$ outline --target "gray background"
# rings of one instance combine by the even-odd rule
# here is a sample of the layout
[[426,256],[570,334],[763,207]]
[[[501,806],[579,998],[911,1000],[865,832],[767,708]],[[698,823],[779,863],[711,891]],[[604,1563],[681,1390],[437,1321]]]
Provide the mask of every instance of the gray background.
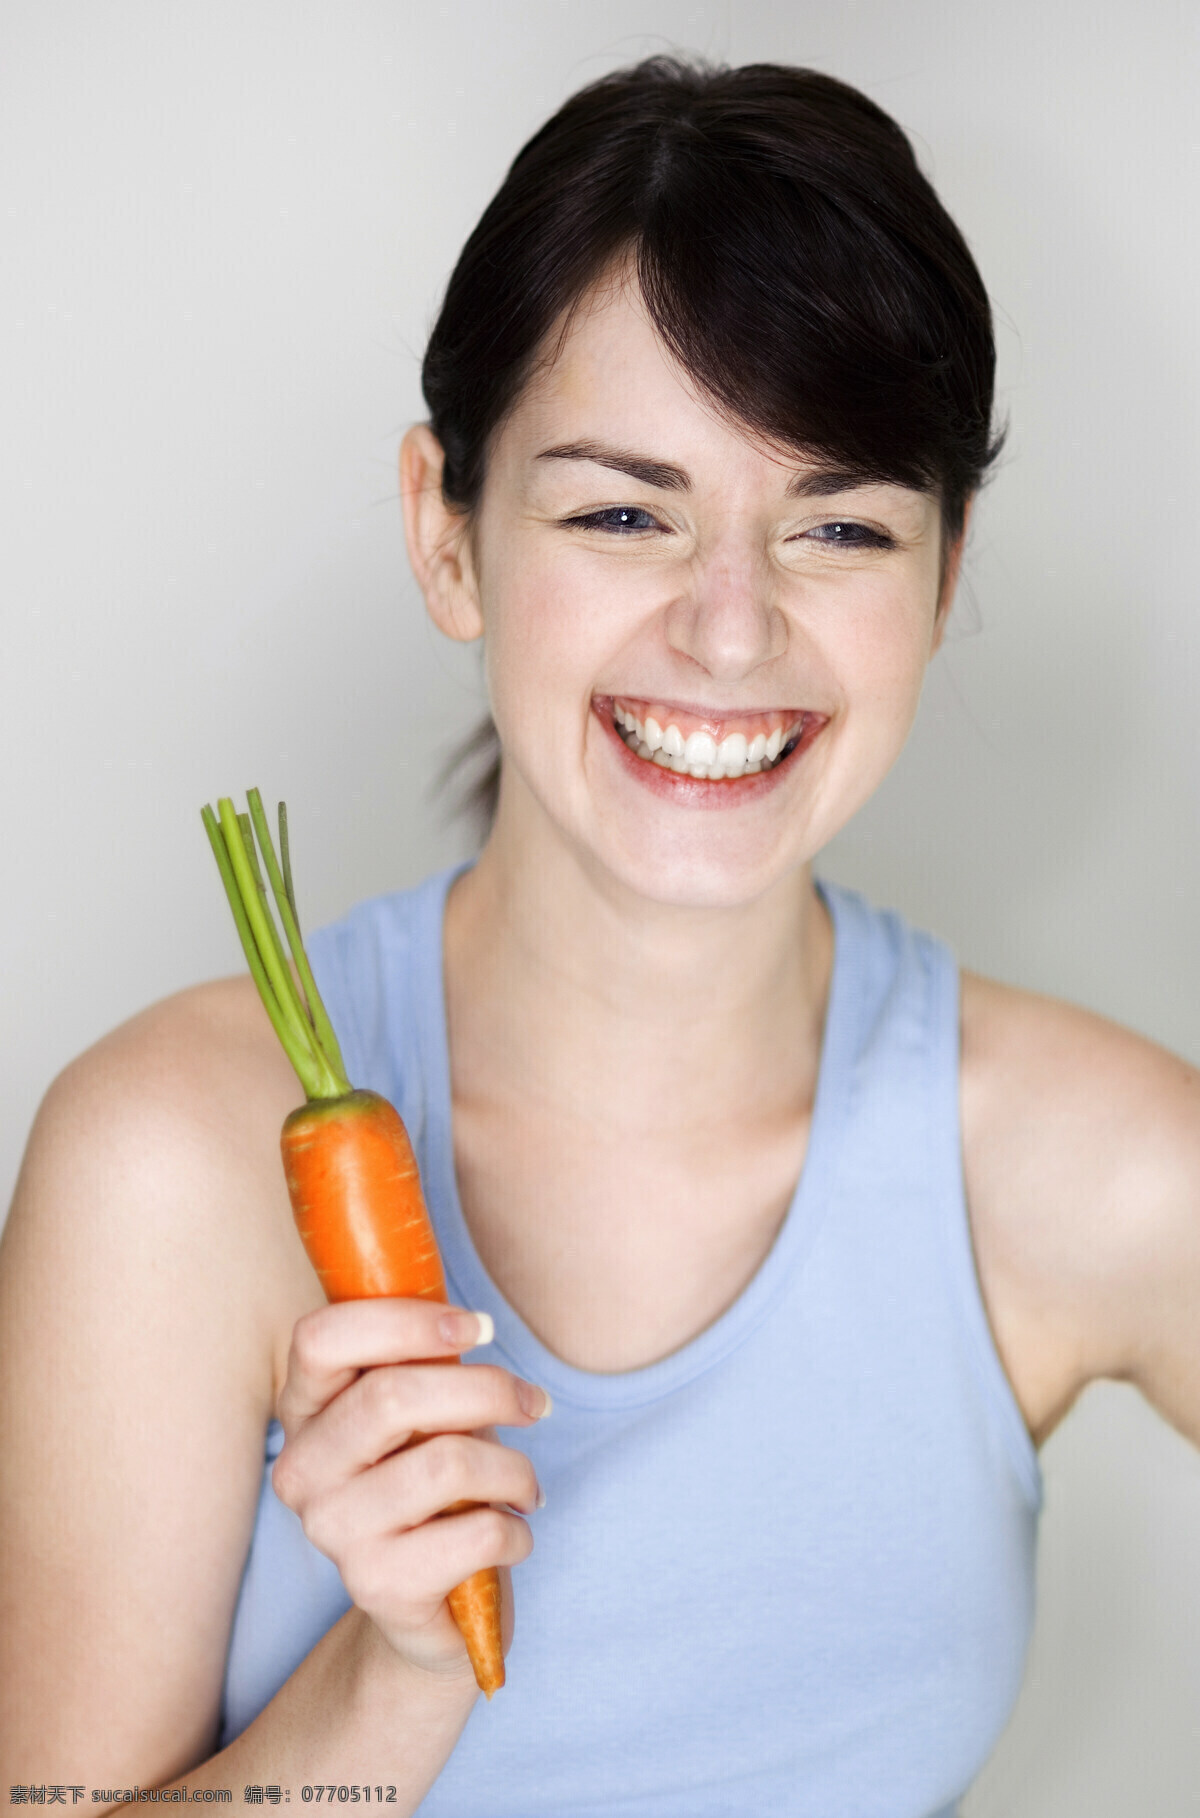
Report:
[[[399,434],[419,414],[418,355],[460,244],[522,141],[570,91],[614,66],[662,48],[810,64],[856,83],[897,116],[974,249],[996,304],[1008,456],[979,510],[953,634],[931,673],[919,726],[893,778],[826,855],[824,870],[948,937],[971,967],[1082,1002],[1200,1059],[1200,767],[1193,727],[1200,634],[1195,575],[1198,29],[1191,4],[1017,0],[562,4],[562,0],[416,5],[407,0],[67,4],[7,0],[0,15],[0,143],[3,597],[0,607],[0,753],[5,781],[0,1196],[6,1202],[39,1094],[67,1058],[150,1000],[241,963],[197,813],[201,801],[254,784],[290,800],[303,910],[313,925],[367,894],[407,885],[468,849],[426,789],[442,755],[482,707],[476,653],[443,643],[428,626],[405,559],[393,471]],[[1200,1457],[1124,1387],[1097,1385],[1047,1446],[1038,1630],[1016,1719],[965,1808],[969,1818],[1119,1818],[1200,1810]]]

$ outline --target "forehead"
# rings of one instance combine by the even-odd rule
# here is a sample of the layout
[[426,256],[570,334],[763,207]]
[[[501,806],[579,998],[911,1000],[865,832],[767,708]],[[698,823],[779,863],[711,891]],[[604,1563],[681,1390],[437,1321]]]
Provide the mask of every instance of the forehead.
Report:
[[668,350],[653,325],[631,266],[622,264],[590,289],[548,336],[545,349],[513,412],[513,426],[533,437],[574,417],[587,417],[590,425],[602,427],[607,416],[629,422],[631,416],[652,423],[666,410],[674,416],[698,415],[716,422],[714,407]]

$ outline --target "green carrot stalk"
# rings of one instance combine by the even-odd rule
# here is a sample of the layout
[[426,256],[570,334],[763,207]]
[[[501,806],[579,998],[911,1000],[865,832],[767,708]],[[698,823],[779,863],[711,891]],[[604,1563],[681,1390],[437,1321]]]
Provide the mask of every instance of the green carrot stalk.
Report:
[[[250,815],[238,815],[230,798],[219,798],[216,815],[208,804],[202,810],[202,819],[216,858],[246,959],[268,1015],[310,1101],[343,1097],[352,1091],[337,1039],[317,988],[301,938],[291,885],[290,857],[284,844],[286,869],[281,871],[258,790],[249,790]],[[299,978],[293,974],[271,909],[255,846],[255,835]],[[281,837],[286,842],[286,810],[279,804]]]
[[[319,995],[303,944],[294,907],[290,878],[290,863],[287,872],[281,874],[259,792],[256,788],[247,791],[247,798],[254,827],[291,952],[301,981],[305,1003],[313,1029],[323,1053],[333,1059],[339,1072],[345,1071],[337,1038]],[[286,834],[286,809],[281,802],[279,809],[282,844]]]

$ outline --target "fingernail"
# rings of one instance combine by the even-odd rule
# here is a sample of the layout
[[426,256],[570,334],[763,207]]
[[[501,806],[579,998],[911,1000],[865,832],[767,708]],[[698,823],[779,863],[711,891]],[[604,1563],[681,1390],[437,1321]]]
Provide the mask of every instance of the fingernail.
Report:
[[500,1505],[523,1519],[528,1519],[530,1514],[544,1508],[546,1501],[545,1494],[540,1485],[533,1510],[528,1509],[509,1503]]
[[525,1414],[538,1419],[545,1417],[551,1412],[552,1406],[551,1396],[545,1390],[522,1379],[517,1379],[517,1395],[520,1406]]
[[487,1312],[451,1312],[442,1316],[439,1322],[439,1334],[446,1343],[465,1348],[470,1348],[491,1343],[494,1338],[494,1321]]

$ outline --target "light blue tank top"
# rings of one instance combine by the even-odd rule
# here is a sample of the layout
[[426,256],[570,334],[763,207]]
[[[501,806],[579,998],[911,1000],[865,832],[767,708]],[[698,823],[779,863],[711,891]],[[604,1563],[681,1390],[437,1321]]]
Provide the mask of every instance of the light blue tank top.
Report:
[[[313,964],[353,1080],[394,1100],[413,1139],[454,1302],[493,1313],[496,1340],[468,1360],[499,1363],[551,1390],[555,1411],[543,1424],[500,1436],[531,1455],[548,1501],[531,1519],[535,1551],[513,1574],[517,1624],[502,1692],[476,1704],[455,1750],[419,1810],[426,1818],[949,1818],[1005,1728],[1019,1689],[1033,1621],[1036,1537],[1043,1488],[1036,1454],[991,1337],[974,1266],[963,1188],[958,1099],[958,973],[946,948],[848,891],[821,886],[836,928],[833,978],[807,1156],[792,1203],[772,1248],[739,1300],[689,1344],[650,1367],[595,1375],[563,1363],[533,1336],[484,1271],[462,1216],[454,1176],[441,957],[443,908],[456,866],[405,892],[368,901],[311,939]],[[271,1423],[257,1517],[232,1631],[223,1701],[221,1746],[238,1736],[350,1603],[334,1565],[313,1548],[268,1481],[283,1431]]]

